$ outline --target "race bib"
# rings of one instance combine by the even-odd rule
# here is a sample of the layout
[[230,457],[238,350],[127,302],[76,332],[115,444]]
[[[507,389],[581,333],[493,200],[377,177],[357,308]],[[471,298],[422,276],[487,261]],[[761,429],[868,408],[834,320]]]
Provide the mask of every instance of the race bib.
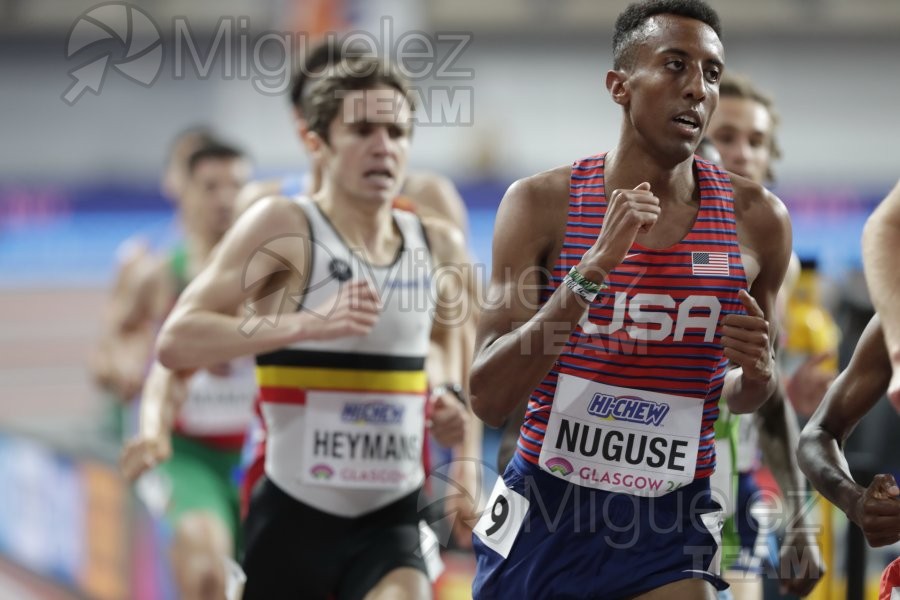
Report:
[[703,400],[607,385],[560,373],[539,460],[542,469],[560,478],[588,487],[646,497],[662,496],[692,482],[694,478],[703,410]]
[[529,500],[520,494],[507,487],[501,475],[497,480],[483,513],[473,530],[474,534],[487,546],[506,559],[525,521],[530,504]]
[[303,483],[341,488],[394,489],[411,481],[418,482],[424,477],[421,454],[423,446],[425,397],[415,394],[389,394],[319,391],[308,391],[306,397],[306,418],[300,477]]
[[254,361],[250,359],[231,362],[231,372],[223,376],[215,375],[205,370],[195,373],[189,381],[187,400],[181,408],[178,419],[180,427],[186,433],[197,435],[218,435],[243,434],[249,425],[252,417],[253,402],[257,392]]

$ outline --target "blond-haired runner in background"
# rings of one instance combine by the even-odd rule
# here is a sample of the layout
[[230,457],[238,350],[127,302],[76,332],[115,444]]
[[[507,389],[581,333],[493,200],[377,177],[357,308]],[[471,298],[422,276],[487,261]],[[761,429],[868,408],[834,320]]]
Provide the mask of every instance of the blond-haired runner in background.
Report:
[[[763,595],[758,561],[753,559],[760,525],[751,513],[752,503],[760,494],[754,477],[759,465],[758,455],[761,448],[764,462],[771,470],[782,492],[790,522],[781,549],[779,562],[787,568],[778,570],[783,591],[803,595],[808,594],[824,570],[815,540],[806,529],[803,509],[805,485],[795,454],[799,434],[796,415],[781,387],[776,394],[753,415],[736,415],[738,432],[737,455],[729,466],[738,473],[737,502],[733,520],[726,523],[724,557],[725,575],[737,600],[758,600]],[[774,180],[773,161],[781,156],[776,136],[778,118],[771,100],[744,77],[726,74],[721,83],[719,105],[710,120],[707,136],[720,154],[723,168],[763,186]],[[804,370],[807,378],[796,386],[820,401],[832,377],[817,370]],[[779,292],[776,331],[782,330],[791,285],[790,274]],[[800,559],[813,570],[806,573],[795,573],[786,566],[798,563]],[[792,263],[798,270],[800,261],[792,254]]]

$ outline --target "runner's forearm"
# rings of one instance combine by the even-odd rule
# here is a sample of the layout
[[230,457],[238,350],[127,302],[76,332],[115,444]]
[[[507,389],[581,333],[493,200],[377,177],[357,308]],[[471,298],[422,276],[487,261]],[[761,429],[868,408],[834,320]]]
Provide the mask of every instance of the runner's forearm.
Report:
[[479,353],[472,368],[471,387],[473,409],[480,418],[491,426],[499,427],[522,399],[528,397],[532,391],[550,371],[587,309],[586,302],[565,286],[560,286],[548,301],[532,319],[497,339]]
[[850,517],[853,507],[864,492],[864,488],[857,484],[852,477],[845,457],[837,441],[833,435],[818,425],[811,423],[802,433],[797,455],[800,467],[815,489]]
[[794,411],[785,397],[782,389],[778,388],[771,398],[759,408],[756,414],[756,422],[759,433],[759,442],[763,455],[764,461],[769,467],[778,484],[791,515],[800,515],[806,489],[805,480],[797,462],[796,454],[799,432]]
[[226,362],[242,356],[261,354],[278,349],[297,339],[300,328],[299,320],[292,315],[255,315],[245,318],[229,316],[209,311],[193,311],[168,320],[160,333],[157,343],[158,358],[163,365],[174,370],[188,370],[206,367]]
[[179,380],[182,376],[163,366],[159,362],[155,362],[151,368],[144,386],[144,391],[141,399],[139,429],[141,438],[158,438],[170,435],[179,410],[184,400],[184,395],[180,392],[183,388],[184,382]]
[[775,374],[766,381],[744,378],[742,369],[736,368],[730,370],[726,375],[722,395],[726,398],[730,410],[735,414],[741,414],[754,412],[767,401],[774,392],[777,385],[777,378]]

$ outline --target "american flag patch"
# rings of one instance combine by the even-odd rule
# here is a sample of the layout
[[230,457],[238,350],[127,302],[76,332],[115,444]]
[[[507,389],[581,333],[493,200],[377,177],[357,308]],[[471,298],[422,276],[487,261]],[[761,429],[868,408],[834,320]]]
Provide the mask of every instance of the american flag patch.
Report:
[[729,276],[730,272],[729,267],[729,257],[728,253],[720,252],[692,252],[692,275],[712,275]]

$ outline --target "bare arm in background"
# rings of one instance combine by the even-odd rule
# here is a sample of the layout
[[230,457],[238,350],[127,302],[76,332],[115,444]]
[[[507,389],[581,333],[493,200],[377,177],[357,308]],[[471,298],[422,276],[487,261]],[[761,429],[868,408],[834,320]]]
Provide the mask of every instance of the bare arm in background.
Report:
[[740,297],[747,315],[729,314],[722,318],[722,341],[725,355],[735,367],[727,373],[722,394],[734,414],[753,412],[772,396],[779,384],[774,362],[774,325],[776,312],[776,300],[790,262],[792,239],[791,222],[786,209],[779,199],[759,185],[739,176],[732,176],[738,239],[742,248],[753,252],[760,266],[759,272],[749,283],[749,292],[740,291]]
[[106,323],[91,360],[91,370],[97,384],[112,392],[123,402],[131,401],[141,390],[151,358],[155,333],[169,306],[166,296],[171,285],[165,278],[168,274],[166,261],[150,255],[145,248],[138,248],[119,268],[106,311]]
[[[796,455],[799,438],[799,431],[796,414],[785,396],[783,387],[779,386],[775,393],[755,414],[755,425],[759,433],[759,444],[763,454],[764,463],[769,467],[782,493],[787,513],[791,515],[780,551],[779,572],[782,593],[789,593],[804,596],[810,593],[826,570],[816,541],[806,522],[803,509],[806,498],[806,486]],[[791,565],[805,563],[812,568],[805,574],[793,574],[788,570]]]
[[854,481],[843,453],[844,444],[860,420],[864,417],[886,392],[892,372],[878,315],[870,321],[861,337],[849,365],[831,387],[822,403],[802,432],[799,445],[798,456],[800,466],[814,487],[862,529],[870,546],[877,547],[892,544],[900,540],[900,490],[891,474],[877,474],[866,489]]
[[464,236],[468,238],[468,221],[466,208],[463,200],[453,183],[445,177],[432,172],[411,172],[408,176],[401,193],[411,198],[414,202],[416,210],[423,218],[435,218],[448,221],[462,232]]
[[[432,342],[427,364],[429,380],[433,386],[456,385],[465,390],[472,352],[470,331],[475,316],[464,267],[469,264],[464,237],[461,231],[443,219],[427,219],[422,220],[429,239],[434,265],[434,281],[438,299],[432,331]],[[453,459],[448,475],[457,490],[448,490],[445,500],[444,512],[452,519],[452,532],[461,548],[470,546],[472,529],[477,521],[483,500],[480,483],[484,476],[481,468],[482,446],[482,427],[471,411],[471,403],[465,404],[451,392],[433,395],[431,402],[431,430],[437,442],[453,449]]]
[[[781,548],[782,568],[778,574],[783,591],[805,595],[816,585],[824,570],[815,540],[803,527],[802,516],[803,497],[799,494],[803,488],[802,479],[794,454],[797,438],[796,418],[783,393],[783,384],[779,380],[773,359],[771,366],[773,372],[766,402],[755,408],[756,414],[755,421],[760,434],[760,445],[785,496],[791,520],[787,535]],[[774,344],[777,330],[778,296],[789,268],[792,251],[792,234],[789,214],[781,201],[760,185],[738,176],[732,176],[735,193],[735,205],[738,218],[738,232],[742,246],[753,250],[759,261],[760,270],[749,289],[772,324],[768,338],[771,355],[774,359]],[[725,394],[732,410],[736,412],[733,399]],[[790,566],[800,564],[799,572],[791,572]]]
[[[463,387],[465,374],[465,339],[463,332],[471,315],[468,308],[468,299],[464,289],[464,282],[451,273],[466,261],[465,244],[461,232],[447,223],[437,220],[424,220],[425,226],[432,252],[437,300],[436,312],[431,334],[431,347],[426,365],[431,386],[452,385]],[[469,410],[450,392],[433,398],[432,421],[434,426],[439,426],[446,420],[457,425],[434,430],[435,440],[447,447],[461,445],[467,436]]]
[[900,411],[900,277],[897,270],[897,258],[900,253],[900,181],[867,220],[862,237],[862,246],[866,280],[875,310],[880,316],[888,353],[894,373],[889,385],[888,395],[893,406]]
[[152,367],[146,381],[141,401],[139,428],[138,434],[124,446],[120,460],[120,467],[124,477],[132,483],[144,472],[169,459],[172,452],[171,435],[177,415],[187,396],[187,385],[189,377],[177,374],[156,362]]
[[[780,551],[779,565],[797,564],[800,557],[808,557],[817,566],[818,578],[813,572],[809,578],[790,580],[782,584],[782,591],[805,595],[809,593],[826,569],[813,535],[804,531],[808,525],[804,516],[803,504],[807,496],[805,480],[798,464],[796,454],[799,437],[794,397],[787,394],[793,381],[805,387],[810,387],[813,381],[820,381],[814,374],[802,376],[807,364],[817,364],[808,359],[789,380],[782,380],[772,397],[754,414],[754,426],[759,434],[758,443],[762,451],[764,463],[769,467],[782,493],[787,512],[791,517]],[[777,299],[781,322],[783,321],[788,301],[800,272],[800,263],[796,255],[792,254],[789,268]],[[827,384],[814,400],[817,407],[827,388]],[[817,388],[807,390],[810,396],[816,393]]]

